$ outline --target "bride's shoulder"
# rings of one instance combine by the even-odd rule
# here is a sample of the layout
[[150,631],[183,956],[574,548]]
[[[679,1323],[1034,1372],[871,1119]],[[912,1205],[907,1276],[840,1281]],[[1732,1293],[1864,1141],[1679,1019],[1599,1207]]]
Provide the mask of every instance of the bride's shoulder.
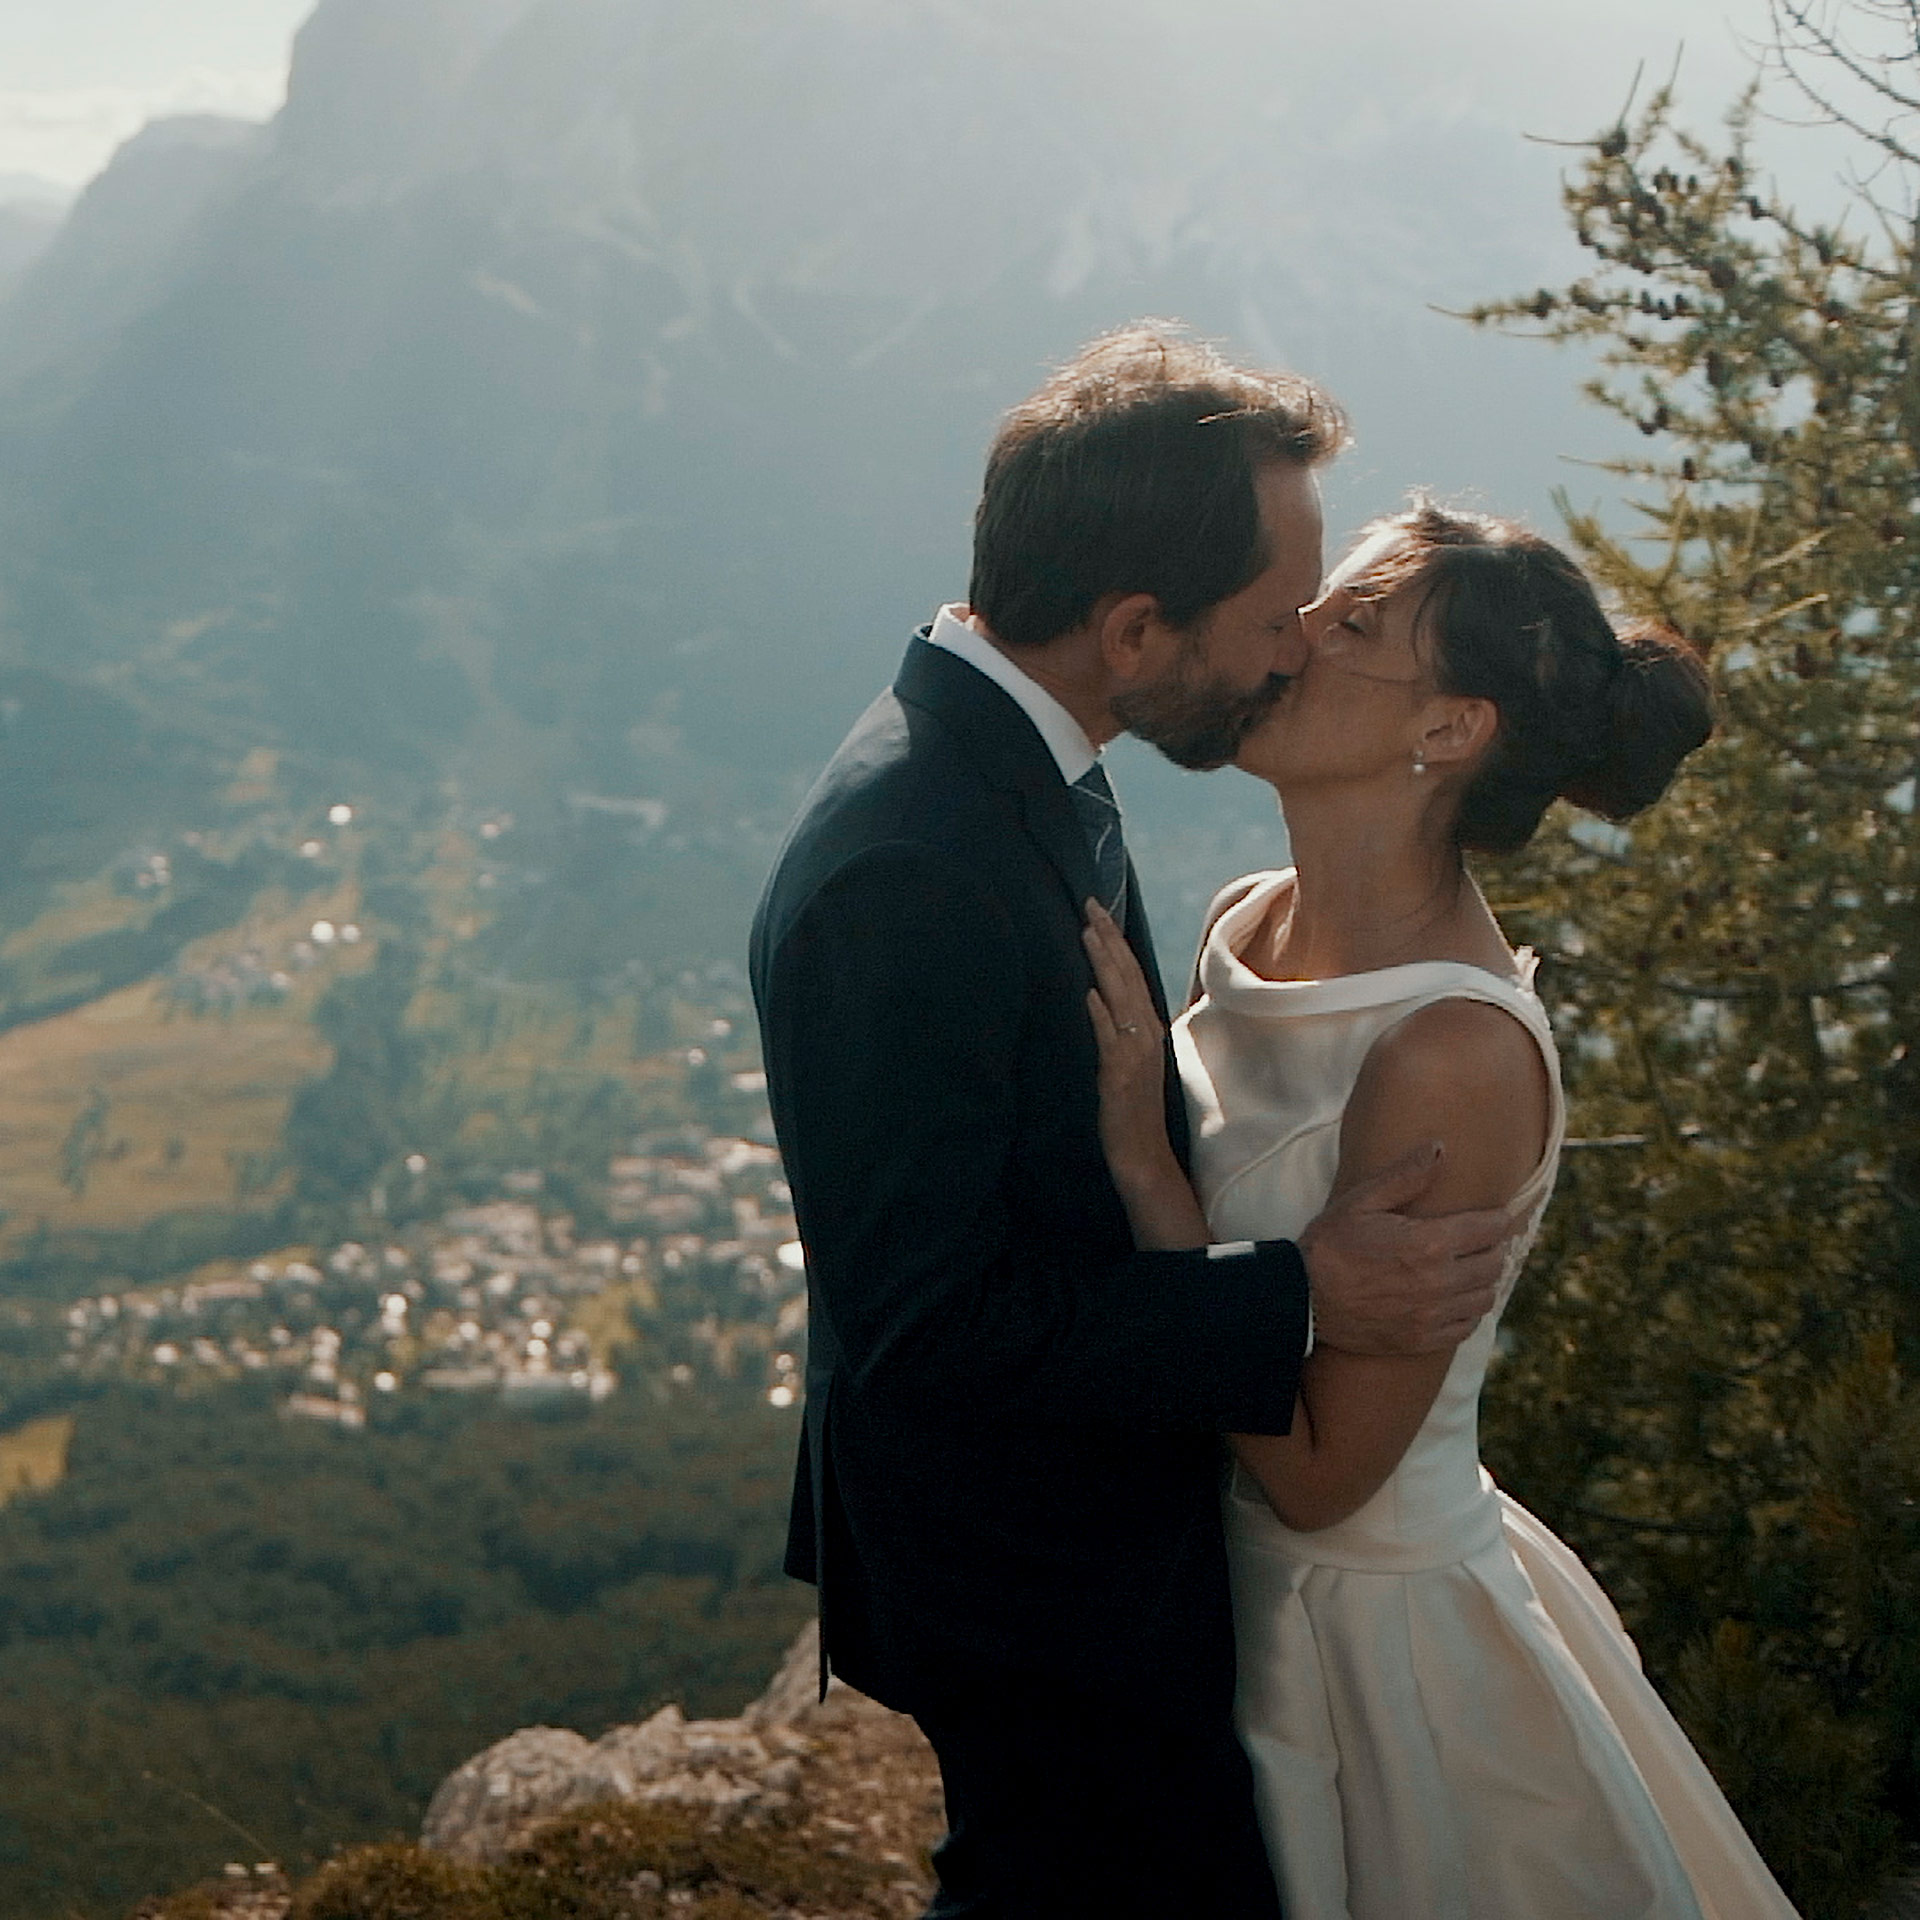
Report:
[[1541,1066],[1541,1044],[1516,1009],[1483,998],[1455,995],[1426,1002],[1382,1032],[1368,1051],[1368,1066],[1408,1084],[1422,1081],[1479,1084],[1491,1089],[1516,1074],[1531,1078]]
[[1339,1185],[1344,1187],[1383,1169],[1423,1142],[1440,1142],[1444,1161],[1413,1209],[1421,1213],[1506,1204],[1544,1164],[1554,1125],[1553,1095],[1538,1045],[1517,1019],[1500,1007],[1469,999],[1449,998],[1422,1007],[1375,1040],[1355,1081],[1341,1124]]
[[1522,1173],[1537,1163],[1551,1122],[1553,1072],[1540,1039],[1517,1010],[1476,997],[1452,996],[1422,1005],[1375,1039],[1362,1065],[1347,1112],[1348,1124],[1387,1117],[1413,1140],[1433,1132],[1448,1134],[1450,1152],[1474,1140],[1480,1152],[1497,1156],[1509,1146]]

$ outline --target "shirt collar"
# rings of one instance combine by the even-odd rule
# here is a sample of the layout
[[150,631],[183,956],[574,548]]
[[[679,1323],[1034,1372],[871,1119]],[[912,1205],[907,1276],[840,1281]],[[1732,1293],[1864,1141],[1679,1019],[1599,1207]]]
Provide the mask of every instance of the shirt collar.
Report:
[[1101,757],[1078,721],[1057,699],[991,642],[959,606],[943,606],[928,633],[929,642],[958,656],[1006,692],[1034,725],[1069,786],[1081,778]]

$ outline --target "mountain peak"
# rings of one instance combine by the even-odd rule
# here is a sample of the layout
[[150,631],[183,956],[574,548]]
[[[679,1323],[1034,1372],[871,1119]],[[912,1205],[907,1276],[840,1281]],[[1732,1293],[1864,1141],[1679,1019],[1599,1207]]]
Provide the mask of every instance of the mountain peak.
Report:
[[448,121],[476,67],[511,25],[537,8],[537,0],[323,0],[295,37],[286,104],[276,124],[279,157],[308,193],[323,201],[352,204],[389,198],[444,149]]

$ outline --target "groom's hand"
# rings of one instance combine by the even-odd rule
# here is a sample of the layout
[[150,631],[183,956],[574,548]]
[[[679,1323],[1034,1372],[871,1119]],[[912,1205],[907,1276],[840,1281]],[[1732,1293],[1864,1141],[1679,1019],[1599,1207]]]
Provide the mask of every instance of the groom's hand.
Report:
[[1402,1156],[1377,1174],[1341,1193],[1301,1234],[1299,1242],[1312,1289],[1316,1343],[1355,1354],[1387,1356],[1441,1352],[1458,1345],[1493,1306],[1508,1241],[1519,1223],[1504,1209],[1416,1217],[1405,1212],[1432,1186],[1441,1165],[1440,1145],[1431,1142]]

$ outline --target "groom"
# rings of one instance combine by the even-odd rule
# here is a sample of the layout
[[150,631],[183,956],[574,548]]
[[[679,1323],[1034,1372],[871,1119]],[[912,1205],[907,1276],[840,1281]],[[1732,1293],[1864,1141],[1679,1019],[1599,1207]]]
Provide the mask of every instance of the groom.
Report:
[[[1239,370],[1181,335],[1146,324],[1096,341],[1007,418],[992,450],[977,518],[971,608],[945,608],[827,767],[790,834],[755,919],[751,965],[775,1120],[808,1259],[811,1349],[787,1569],[820,1587],[824,1658],[851,1683],[919,1720],[941,1762],[950,1832],[938,1853],[937,1916],[1174,1916],[1272,1920],[1279,1911],[1231,1718],[1235,1658],[1218,1505],[1222,1432],[1286,1432],[1310,1342],[1381,1354],[1451,1346],[1492,1305],[1499,1225],[1490,1215],[1415,1223],[1399,1215],[1432,1170],[1420,1155],[1350,1195],[1289,1242],[1137,1254],[1101,1155],[1082,919],[1090,897],[1116,915],[1158,995],[1159,969],[1098,749],[1124,729],[1192,768],[1223,765],[1280,691],[1274,663],[1320,583],[1321,518],[1314,472],[1345,439],[1334,405],[1303,379]],[[1169,1127],[1184,1151],[1187,1121],[1169,1069]]]

